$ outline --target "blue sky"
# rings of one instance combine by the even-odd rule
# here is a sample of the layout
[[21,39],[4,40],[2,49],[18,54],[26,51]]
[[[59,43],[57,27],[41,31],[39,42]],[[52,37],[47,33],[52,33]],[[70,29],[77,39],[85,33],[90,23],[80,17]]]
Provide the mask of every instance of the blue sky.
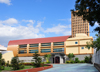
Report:
[[[74,9],[75,1],[76,0],[0,0],[0,44],[6,46],[7,48],[8,43],[10,40],[25,39],[34,38],[49,37],[60,36],[71,35],[71,9]],[[96,24],[94,27],[90,27],[90,32],[92,32],[95,27],[99,25]],[[89,33],[91,34],[89,35],[94,37],[96,32],[94,33]]]

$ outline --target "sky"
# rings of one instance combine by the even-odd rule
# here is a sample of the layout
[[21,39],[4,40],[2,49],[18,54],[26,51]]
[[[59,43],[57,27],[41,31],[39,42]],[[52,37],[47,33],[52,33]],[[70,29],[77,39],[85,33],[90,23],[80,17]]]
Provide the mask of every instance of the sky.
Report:
[[[74,5],[76,0],[0,0],[0,45],[7,47],[8,43],[10,40],[27,39],[38,38],[49,37],[64,36],[71,35],[71,9],[75,9]],[[90,25],[90,36],[95,37],[95,34],[98,32],[93,32],[92,34],[93,29],[99,25],[96,22],[95,26],[91,27]]]

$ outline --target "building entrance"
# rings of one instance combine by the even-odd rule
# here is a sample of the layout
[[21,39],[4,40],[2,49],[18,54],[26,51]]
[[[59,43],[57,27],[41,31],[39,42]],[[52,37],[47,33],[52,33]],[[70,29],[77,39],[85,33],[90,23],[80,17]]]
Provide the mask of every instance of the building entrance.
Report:
[[58,57],[55,57],[55,63],[60,63],[60,57],[56,56]]

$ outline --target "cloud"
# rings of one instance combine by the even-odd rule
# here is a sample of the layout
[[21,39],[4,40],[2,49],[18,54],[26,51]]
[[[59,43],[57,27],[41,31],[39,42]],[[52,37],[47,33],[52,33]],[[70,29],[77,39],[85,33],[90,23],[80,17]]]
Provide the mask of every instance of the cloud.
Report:
[[11,0],[0,0],[0,3],[4,3],[8,5],[11,5]]
[[0,20],[0,24],[9,24],[7,25],[17,24],[19,22],[14,18],[9,18],[9,19],[2,21],[4,20]]
[[67,35],[72,33],[70,33],[71,31],[70,32],[71,25],[64,25],[58,24],[58,25],[51,28],[49,28],[43,32],[47,33],[51,33],[62,34]]
[[[34,38],[38,38],[45,37],[45,35],[40,33],[40,28],[37,27],[41,27],[40,23],[41,25],[41,22],[38,22],[35,27],[34,25],[33,27],[34,21],[32,20],[26,20],[31,23],[33,23],[29,25],[28,23],[26,26],[24,26],[17,24],[17,26],[15,26],[4,24],[6,20],[2,21],[1,20],[0,27],[0,44],[6,46],[7,46],[8,42],[11,40],[24,39]],[[15,21],[15,23],[16,23],[16,22]],[[17,23],[18,23],[18,22],[17,21]],[[20,23],[21,23],[21,22],[20,21]]]
[[37,26],[35,27],[41,27],[41,24],[45,22],[37,21]]
[[22,21],[31,23],[32,24],[36,23],[35,22],[35,20],[22,20]]

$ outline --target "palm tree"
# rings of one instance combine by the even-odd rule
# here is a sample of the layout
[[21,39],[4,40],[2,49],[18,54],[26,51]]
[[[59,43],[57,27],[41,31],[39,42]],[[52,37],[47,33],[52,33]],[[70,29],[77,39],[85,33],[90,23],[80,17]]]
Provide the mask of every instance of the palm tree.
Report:
[[51,54],[46,54],[47,55],[44,55],[45,60],[46,58],[46,62],[49,62],[49,60],[51,56]]

